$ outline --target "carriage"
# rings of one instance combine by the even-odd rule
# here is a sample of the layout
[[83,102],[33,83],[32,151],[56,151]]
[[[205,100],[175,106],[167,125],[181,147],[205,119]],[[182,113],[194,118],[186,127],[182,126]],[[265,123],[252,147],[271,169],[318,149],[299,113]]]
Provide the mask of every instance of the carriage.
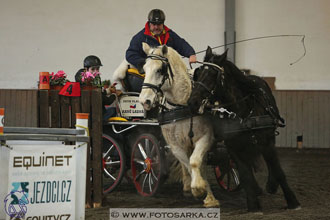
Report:
[[[138,193],[143,196],[152,196],[156,194],[162,183],[164,183],[170,172],[171,161],[168,158],[172,158],[169,147],[166,143],[162,135],[158,118],[158,109],[146,112],[143,107],[139,102],[139,92],[124,92],[117,96],[113,105],[117,111],[117,116],[109,118],[103,125],[103,150],[102,166],[103,168],[103,193],[109,193],[114,191],[124,177],[135,186]],[[208,165],[213,166],[214,171],[217,182],[221,188],[228,192],[233,192],[239,189],[240,183],[237,171],[233,162],[229,156],[223,143],[216,143],[214,147],[208,152],[207,157]]]

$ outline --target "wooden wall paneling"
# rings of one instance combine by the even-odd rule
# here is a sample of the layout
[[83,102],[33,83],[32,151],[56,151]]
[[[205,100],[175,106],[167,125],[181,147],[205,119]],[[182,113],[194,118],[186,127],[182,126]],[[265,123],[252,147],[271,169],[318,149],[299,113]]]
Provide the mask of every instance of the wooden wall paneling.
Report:
[[10,90],[10,97],[9,101],[7,105],[8,110],[7,112],[10,125],[11,126],[17,126],[16,113],[16,95],[17,91],[15,90]]
[[330,134],[330,119],[329,121],[330,115],[329,117],[330,109],[330,103],[329,97],[330,93],[325,91],[323,91],[322,93],[321,91],[319,102],[320,103],[319,106],[320,115],[319,122],[321,126],[320,125],[319,130],[320,138],[319,136],[320,146],[322,148],[329,148],[330,146],[328,142],[328,141]]
[[31,116],[27,122],[30,128],[31,127],[37,127],[39,123],[38,120],[38,90],[29,90],[27,100],[28,100],[27,103],[31,103],[31,108],[28,113]]
[[79,97],[72,97],[71,100],[71,113],[72,123],[72,127],[75,128],[76,118],[76,113],[82,113],[81,110],[81,104],[80,106],[81,98]]
[[13,96],[12,102],[16,104],[13,106],[15,106],[13,114],[14,116],[14,122],[15,126],[20,127],[22,127],[21,114],[23,118],[27,116],[22,113],[27,109],[23,109],[27,106],[23,106],[22,93],[22,91],[20,90],[16,90],[14,95]]
[[328,91],[325,96],[325,103],[326,103],[324,111],[325,118],[324,122],[326,126],[325,129],[324,141],[325,145],[326,148],[330,148],[330,92]]
[[61,113],[60,100],[60,96],[58,95],[58,91],[56,90],[50,90],[50,98],[51,116],[51,127],[54,128],[60,128],[61,126],[61,119],[60,121]]
[[30,123],[30,118],[32,117],[31,112],[31,110],[33,107],[31,102],[28,102],[28,98],[32,98],[28,96],[30,96],[30,92],[27,90],[26,90],[19,92],[21,93],[21,97],[22,109],[25,109],[21,111],[20,117],[20,121],[21,127],[32,127]]
[[61,127],[64,128],[70,128],[71,124],[70,118],[70,98],[66,96],[60,96],[61,116]]
[[[91,163],[91,154],[90,156],[91,148],[91,144],[88,144],[87,149],[88,154],[87,155],[87,164],[86,183],[86,207],[90,207],[89,208],[93,207],[93,200],[92,196],[93,192],[91,181],[92,172],[91,171],[92,164]],[[91,101],[91,99],[90,92],[88,91],[81,90],[81,113],[90,113],[91,111],[90,107]],[[88,123],[90,129],[91,127],[91,115],[89,115],[89,121]]]
[[50,123],[49,122],[49,99],[48,90],[39,90],[39,126],[42,127],[46,127],[48,128]]
[[319,147],[319,135],[320,135],[318,131],[320,125],[318,124],[319,120],[320,111],[319,110],[319,100],[318,98],[319,92],[312,91],[313,101],[313,129],[314,134],[313,137],[313,148],[315,148]]
[[[276,102],[277,105],[281,116],[284,118],[282,113],[283,109],[282,111],[281,95],[281,91],[273,91],[273,94],[275,98]],[[279,133],[279,135],[277,135],[275,141],[275,145],[278,147],[282,147],[281,144],[281,139],[283,134],[283,130],[285,129],[282,128],[278,128],[277,130]]]
[[102,99],[101,90],[97,89],[92,91],[92,98],[91,102],[92,112],[92,116],[93,120],[91,136],[92,136],[93,168],[93,205],[94,209],[102,206],[102,197],[103,193],[102,180]]
[[287,91],[286,94],[286,115],[287,123],[286,130],[285,143],[285,147],[292,147],[292,136],[294,136],[294,123],[293,119],[294,115],[294,110],[293,95],[292,93]]
[[303,126],[304,122],[303,111],[304,106],[303,105],[303,96],[304,96],[303,92],[299,91],[297,91],[297,123],[296,121],[297,127],[297,136],[302,136],[303,134],[304,129]]
[[324,146],[324,137],[323,139],[325,126],[324,123],[324,117],[323,113],[324,109],[324,92],[321,91],[316,93],[317,108],[318,110],[317,114],[316,121],[317,137],[317,148],[323,148]]
[[304,108],[306,111],[307,115],[305,115],[304,122],[305,122],[304,126],[305,130],[306,142],[307,146],[311,147],[313,142],[312,138],[313,124],[313,104],[313,100],[311,95],[307,92],[305,92],[306,100],[305,98]]
[[[286,123],[286,125],[288,120],[287,117],[287,111],[286,94],[287,96],[286,91],[281,91],[280,101],[281,105],[281,112],[280,112],[283,118],[285,119]],[[285,147],[286,147],[286,138],[287,128],[287,124],[282,130],[281,128],[280,145],[280,146]]]

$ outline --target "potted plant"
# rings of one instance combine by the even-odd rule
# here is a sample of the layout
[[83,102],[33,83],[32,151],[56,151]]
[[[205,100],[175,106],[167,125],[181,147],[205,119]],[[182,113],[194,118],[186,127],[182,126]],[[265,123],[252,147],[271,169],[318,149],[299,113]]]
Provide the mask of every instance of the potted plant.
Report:
[[105,88],[109,88],[111,84],[111,81],[109,80],[106,80],[102,81],[102,86]]
[[67,74],[62,70],[58,71],[55,75],[53,71],[51,75],[50,73],[50,83],[51,89],[58,90],[60,90],[65,84],[68,80],[67,79]]
[[100,76],[100,72],[90,73],[92,72],[83,72],[81,75],[81,80],[83,88],[97,87],[101,87],[102,85]]

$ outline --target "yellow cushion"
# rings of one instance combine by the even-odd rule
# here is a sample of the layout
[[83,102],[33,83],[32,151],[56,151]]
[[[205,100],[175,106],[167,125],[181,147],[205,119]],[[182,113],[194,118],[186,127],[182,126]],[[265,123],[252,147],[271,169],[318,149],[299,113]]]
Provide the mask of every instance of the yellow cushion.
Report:
[[121,117],[112,117],[107,120],[109,121],[125,121],[125,122],[129,120],[126,119]]
[[140,72],[136,69],[134,68],[130,68],[126,71],[129,73],[140,77],[143,78],[145,77],[145,74],[138,73]]

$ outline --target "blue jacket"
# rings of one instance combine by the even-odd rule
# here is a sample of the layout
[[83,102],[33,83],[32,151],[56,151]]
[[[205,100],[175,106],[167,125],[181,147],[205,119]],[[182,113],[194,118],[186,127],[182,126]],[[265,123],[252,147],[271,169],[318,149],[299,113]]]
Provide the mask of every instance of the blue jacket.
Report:
[[[143,29],[134,36],[131,41],[129,47],[126,52],[126,60],[133,65],[138,68],[142,68],[145,62],[146,57],[147,57],[143,50],[142,46],[142,42],[148,43],[151,47],[155,47],[160,45],[159,41],[151,35],[147,33],[150,33],[149,28],[147,23],[144,29]],[[181,55],[185,57],[189,57],[195,54],[194,49],[190,46],[188,42],[187,42],[173,31],[169,29],[164,25],[164,28],[166,32],[166,37],[165,44],[170,47],[174,49]]]

